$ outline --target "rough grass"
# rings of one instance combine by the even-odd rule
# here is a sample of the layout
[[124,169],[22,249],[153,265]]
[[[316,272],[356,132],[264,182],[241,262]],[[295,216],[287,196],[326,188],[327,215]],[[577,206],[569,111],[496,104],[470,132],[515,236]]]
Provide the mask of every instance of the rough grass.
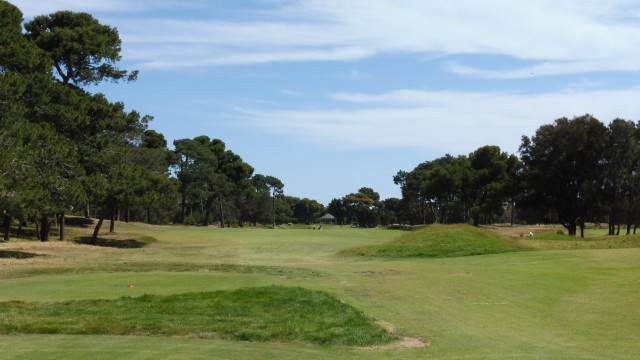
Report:
[[279,341],[300,342],[337,346],[368,346],[388,343],[396,339],[361,312],[324,292],[307,290],[299,287],[270,286],[235,290],[171,295],[146,295],[136,298],[124,297],[112,300],[88,300],[40,303],[15,301],[0,303],[0,334],[70,334],[93,335],[148,335],[185,336],[267,342]]
[[[506,237],[523,246],[537,250],[560,250],[599,249],[617,249],[640,248],[640,234],[636,234],[612,236],[607,234],[607,229],[592,227],[588,227],[585,231],[585,237],[575,236],[569,236],[564,228],[558,225],[543,225],[539,226],[517,226],[513,227],[501,226],[486,227],[491,231]],[[534,234],[532,237],[526,236],[530,231]]]
[[489,231],[467,225],[430,225],[405,234],[387,244],[354,248],[341,251],[340,255],[387,258],[441,258],[493,254],[526,250],[526,247],[504,237]]

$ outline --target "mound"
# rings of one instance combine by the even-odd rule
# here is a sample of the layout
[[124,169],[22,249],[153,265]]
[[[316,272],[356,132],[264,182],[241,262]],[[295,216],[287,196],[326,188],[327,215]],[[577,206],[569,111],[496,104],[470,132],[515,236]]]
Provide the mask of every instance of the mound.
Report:
[[376,246],[369,246],[349,249],[341,251],[340,255],[351,256],[390,258],[440,258],[492,254],[526,250],[526,248],[509,239],[500,236],[492,232],[482,229],[467,225],[430,225],[403,235],[392,242]]
[[110,300],[88,300],[44,303],[31,303],[12,301],[0,303],[0,334],[69,334],[190,336],[202,338],[219,338],[245,341],[278,342],[282,341],[311,343],[323,345],[359,347],[389,344],[398,339],[355,308],[324,292],[295,287],[270,286],[235,290],[171,295],[146,295],[135,298],[126,297]]

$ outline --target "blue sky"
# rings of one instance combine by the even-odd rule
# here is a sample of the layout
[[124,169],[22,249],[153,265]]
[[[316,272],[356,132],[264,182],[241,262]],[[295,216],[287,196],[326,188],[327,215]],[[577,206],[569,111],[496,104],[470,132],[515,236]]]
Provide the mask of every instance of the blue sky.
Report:
[[123,44],[121,68],[141,70],[137,83],[102,84],[94,90],[104,92],[113,101],[123,101],[129,108],[156,117],[150,127],[163,133],[169,141],[203,135],[222,140],[260,173],[282,179],[286,195],[314,198],[324,204],[366,186],[378,191],[383,198],[401,196],[392,179],[398,170],[411,170],[421,162],[445,155],[467,154],[482,145],[497,145],[509,153],[516,153],[523,135],[532,136],[537,128],[560,117],[572,117],[589,113],[606,123],[616,118],[640,120],[640,0],[538,0],[520,1],[498,0],[178,0],[47,0],[9,0],[23,11],[26,19],[64,9],[89,12],[105,24],[118,28]]

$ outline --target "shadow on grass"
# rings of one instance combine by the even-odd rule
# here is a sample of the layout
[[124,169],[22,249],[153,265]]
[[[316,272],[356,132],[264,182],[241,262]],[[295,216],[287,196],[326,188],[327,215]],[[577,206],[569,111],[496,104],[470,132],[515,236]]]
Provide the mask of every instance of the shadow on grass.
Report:
[[82,237],[75,241],[80,244],[96,246],[105,247],[125,249],[129,249],[140,248],[144,247],[152,243],[157,241],[155,238],[146,236],[141,238],[140,240],[132,239],[118,240],[120,239],[109,239],[99,238],[94,242],[91,237]]
[[414,231],[417,227],[412,226],[408,225],[401,225],[396,224],[392,225],[388,225],[386,228],[386,229],[391,230],[397,230],[410,231]]
[[92,219],[81,217],[65,217],[65,225],[73,227],[77,227],[86,228],[90,227],[94,225],[94,220]]
[[35,257],[40,255],[32,253],[17,251],[0,250],[0,259],[27,259]]

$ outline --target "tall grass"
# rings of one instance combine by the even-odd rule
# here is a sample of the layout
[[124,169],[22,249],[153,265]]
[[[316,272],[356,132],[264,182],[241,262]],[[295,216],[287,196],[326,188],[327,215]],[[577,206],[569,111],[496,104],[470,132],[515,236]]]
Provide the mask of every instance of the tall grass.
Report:
[[247,288],[235,290],[171,295],[146,295],[136,298],[124,297],[112,300],[90,300],[38,303],[14,301],[0,303],[0,334],[71,334],[94,335],[156,335],[230,339],[248,341],[280,341],[303,342],[336,346],[365,346],[385,344],[395,340],[392,336],[358,310],[321,291],[312,291],[297,287],[270,286],[257,288]]

